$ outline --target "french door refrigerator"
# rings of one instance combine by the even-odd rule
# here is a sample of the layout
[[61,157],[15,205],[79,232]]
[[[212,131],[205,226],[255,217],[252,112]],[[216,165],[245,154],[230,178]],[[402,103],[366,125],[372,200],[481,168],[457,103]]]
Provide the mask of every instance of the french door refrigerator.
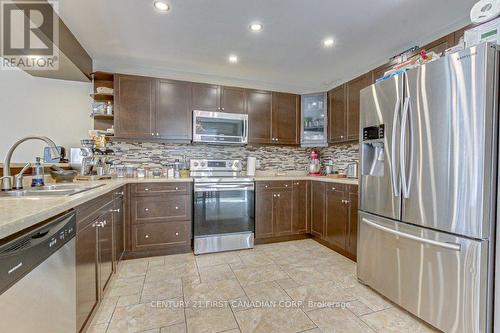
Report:
[[358,249],[358,279],[418,317],[445,332],[490,332],[492,328],[493,294],[494,225],[496,220],[497,176],[497,144],[498,50],[492,44],[482,44],[450,55],[371,86],[361,91],[360,137],[361,165]]

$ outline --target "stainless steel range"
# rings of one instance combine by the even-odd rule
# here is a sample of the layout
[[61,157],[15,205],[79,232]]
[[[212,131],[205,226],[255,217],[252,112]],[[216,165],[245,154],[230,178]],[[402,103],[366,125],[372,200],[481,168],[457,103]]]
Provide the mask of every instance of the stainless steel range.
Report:
[[255,227],[254,218],[255,206],[254,202],[255,194],[254,178],[243,177],[241,173],[242,168],[240,160],[197,160],[191,159],[190,164],[191,175],[194,179],[194,253],[198,254],[252,248],[254,244],[254,231]]

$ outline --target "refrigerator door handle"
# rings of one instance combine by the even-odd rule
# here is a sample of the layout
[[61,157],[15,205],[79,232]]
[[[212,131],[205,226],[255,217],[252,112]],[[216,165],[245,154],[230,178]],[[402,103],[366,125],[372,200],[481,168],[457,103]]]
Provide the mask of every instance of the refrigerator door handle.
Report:
[[401,105],[401,100],[399,96],[398,96],[396,101],[393,119],[391,151],[391,177],[393,188],[393,192],[395,197],[399,196],[401,190],[400,188],[401,182],[400,184],[399,179],[397,176],[396,150],[396,141],[397,129],[399,117],[399,113]]
[[410,124],[410,165],[409,176],[406,175],[406,132],[410,108],[410,96],[407,96],[404,102],[402,118],[400,148],[400,166],[401,170],[402,186],[403,198],[409,198],[412,176],[413,170],[413,147],[414,141],[413,126],[414,125]]
[[375,228],[388,233],[394,234],[394,235],[409,239],[422,243],[440,247],[445,248],[451,250],[460,252],[461,248],[461,244],[441,242],[430,239],[428,239],[409,234],[396,230],[383,226],[371,221],[366,218],[363,218],[362,221],[367,224]]

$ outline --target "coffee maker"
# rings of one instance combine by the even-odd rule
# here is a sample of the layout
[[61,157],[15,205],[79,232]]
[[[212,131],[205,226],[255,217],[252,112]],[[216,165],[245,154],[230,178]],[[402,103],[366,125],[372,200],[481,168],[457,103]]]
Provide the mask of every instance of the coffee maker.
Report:
[[321,170],[320,155],[319,151],[315,150],[311,150],[310,153],[309,158],[309,162],[308,175],[311,176],[320,176],[321,174]]

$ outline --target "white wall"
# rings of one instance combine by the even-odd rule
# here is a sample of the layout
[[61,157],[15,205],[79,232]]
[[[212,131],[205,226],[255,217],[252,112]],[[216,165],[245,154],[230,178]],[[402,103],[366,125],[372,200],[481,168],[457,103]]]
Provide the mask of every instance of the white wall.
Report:
[[[18,139],[28,135],[44,135],[54,140],[57,145],[61,145],[68,149],[79,146],[79,139],[87,137],[87,131],[93,127],[93,122],[89,116],[91,109],[91,100],[89,96],[91,89],[90,83],[59,80],[34,77],[20,70],[5,71],[0,69],[0,163],[2,163],[9,148]],[[14,154],[12,162],[24,162],[33,161],[37,155],[43,157],[43,149],[44,145],[42,141],[29,141],[20,145]]]

